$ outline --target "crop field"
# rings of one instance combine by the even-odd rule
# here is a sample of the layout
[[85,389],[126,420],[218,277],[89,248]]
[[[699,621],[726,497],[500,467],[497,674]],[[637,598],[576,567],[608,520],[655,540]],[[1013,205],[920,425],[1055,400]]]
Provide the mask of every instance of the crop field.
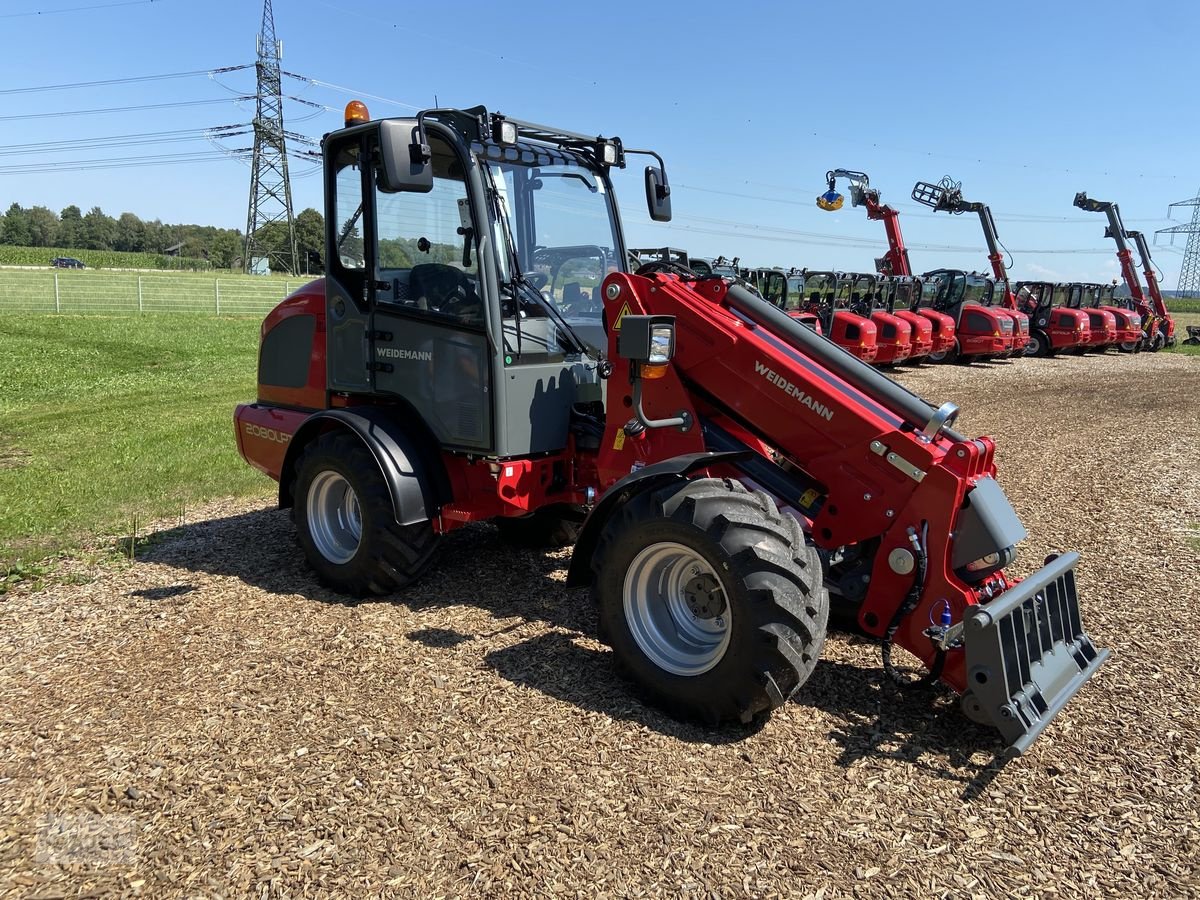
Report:
[[[63,344],[31,361],[0,360],[5,430],[17,424],[0,476],[5,508],[32,508],[28,495],[53,494],[0,537],[6,545],[25,527],[98,534],[0,598],[0,893],[23,896],[488,896],[879,897],[1194,896],[1200,883],[1200,723],[1195,714],[1200,626],[1194,606],[1200,569],[1200,363],[1182,354],[1065,358],[905,371],[900,378],[932,401],[961,405],[960,430],[997,438],[1001,481],[1030,533],[1015,568],[1029,572],[1054,550],[1080,550],[1079,589],[1088,631],[1114,655],[1025,756],[1005,761],[992,734],[965,722],[950,699],[937,693],[902,694],[884,683],[874,642],[834,633],[810,683],[757,732],[711,731],[679,723],[641,704],[613,671],[587,596],[563,587],[569,552],[516,551],[501,545],[492,526],[474,526],[445,538],[438,563],[419,585],[391,598],[351,604],[317,586],[303,564],[287,514],[271,508],[269,483],[236,460],[228,407],[252,392],[255,322],[223,319],[0,317],[5,348]],[[125,524],[101,500],[114,491],[124,508],[165,514],[130,561],[103,552]],[[190,499],[181,513],[172,498],[188,487]]]
[[62,257],[78,259],[90,268],[166,269],[177,270],[191,270],[212,269],[211,263],[207,259],[169,256],[155,253],[36,247],[22,247],[0,244],[0,266],[49,266],[52,259]]

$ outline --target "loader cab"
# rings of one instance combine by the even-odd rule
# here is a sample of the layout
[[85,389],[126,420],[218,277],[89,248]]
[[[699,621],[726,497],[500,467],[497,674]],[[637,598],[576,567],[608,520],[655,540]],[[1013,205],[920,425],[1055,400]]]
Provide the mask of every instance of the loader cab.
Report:
[[751,274],[759,293],[767,300],[787,313],[790,317],[811,328],[819,334],[823,333],[820,318],[808,309],[806,302],[804,275],[798,270],[785,271],[778,268],[754,269]]
[[1109,311],[1114,317],[1117,329],[1117,345],[1123,352],[1129,352],[1139,347],[1142,336],[1142,318],[1136,309],[1132,308],[1132,302],[1115,298],[1116,285],[1112,284],[1096,285],[1093,308]]
[[873,362],[878,352],[877,328],[871,320],[851,311],[851,282],[845,275],[835,272],[802,270],[805,300],[805,309],[817,316],[820,321],[823,334],[835,343],[864,362]]
[[[342,398],[370,397],[373,403],[393,403],[418,419],[442,449],[505,458],[561,450],[567,445],[572,404],[600,400],[594,360],[607,343],[599,290],[606,275],[629,267],[606,165],[601,162],[596,139],[520,126],[499,132],[498,120],[481,107],[465,111],[434,111],[423,114],[423,130],[414,119],[383,120],[336,131],[323,141],[327,206],[326,349],[328,391]],[[411,148],[424,140],[429,161],[414,163]]]
[[947,357],[990,359],[1012,351],[1014,326],[1010,318],[1000,316],[986,305],[994,288],[993,280],[978,273],[959,270],[940,269],[925,273],[922,306],[950,315],[955,323],[956,345]]
[[898,318],[909,325],[912,348],[908,360],[915,361],[929,356],[935,349],[937,332],[948,325],[950,336],[953,341],[953,323],[938,313],[936,319],[922,314],[919,306],[921,286],[920,279],[907,276],[881,275],[878,280],[878,308]]
[[1045,355],[1086,345],[1090,337],[1090,328],[1086,316],[1081,311],[1071,308],[1072,298],[1072,285],[1039,281],[1018,281],[1016,287],[1017,307],[1030,318],[1030,352],[1034,355]]
[[628,250],[628,254],[631,269],[636,270],[637,267],[653,262],[665,262],[681,266],[685,268],[690,268],[690,261],[686,251],[676,248],[665,247],[663,248],[632,248]]
[[1072,285],[1068,306],[1072,309],[1081,311],[1087,318],[1089,329],[1089,339],[1084,349],[1098,350],[1102,352],[1109,347],[1118,344],[1119,328],[1117,317],[1110,311],[1099,308],[1098,303],[1102,285],[1091,283],[1077,283]]
[[727,258],[723,256],[718,256],[711,264],[709,274],[726,278],[735,279],[741,278],[741,270],[739,267],[739,257]]
[[878,349],[874,362],[880,365],[892,365],[907,360],[912,352],[912,329],[910,323],[888,311],[887,302],[882,293],[881,281],[887,281],[876,274],[855,273],[846,275],[845,282],[849,290],[851,309],[861,316],[869,319],[876,327]]

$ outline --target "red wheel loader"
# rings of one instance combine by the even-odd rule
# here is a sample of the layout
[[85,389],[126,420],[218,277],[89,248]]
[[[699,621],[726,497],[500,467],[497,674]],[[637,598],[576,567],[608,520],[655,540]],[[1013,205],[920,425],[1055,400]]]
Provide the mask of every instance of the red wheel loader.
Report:
[[1110,284],[1097,285],[1098,289],[1092,301],[1092,308],[1109,312],[1113,315],[1116,321],[1118,334],[1117,346],[1120,351],[1130,353],[1140,350],[1142,334],[1142,319],[1130,300],[1121,301],[1115,297],[1116,281]]
[[1117,346],[1122,337],[1118,318],[1114,313],[1099,306],[1099,302],[1102,286],[1094,283],[1072,283],[1071,288],[1071,297],[1068,303],[1069,308],[1082,310],[1089,320],[1089,339],[1086,346],[1077,348],[1076,353],[1096,351],[1103,354],[1111,347]]
[[286,298],[263,323],[256,399],[234,412],[238,447],[247,461],[279,481],[279,504],[292,508],[299,543],[320,580],[346,595],[386,594],[408,587],[424,575],[442,535],[475,521],[506,524],[530,542],[563,540],[562,521],[577,525],[567,586],[588,586],[598,607],[601,637],[641,694],[673,715],[714,723],[751,722],[781,705],[805,683],[820,658],[832,592],[882,644],[881,664],[899,680],[890,651],[902,646],[928,666],[925,681],[940,681],[961,695],[965,715],[995,727],[1012,751],[1023,751],[1107,658],[1082,628],[1071,552],[1052,558],[1022,581],[1005,573],[1025,532],[996,480],[995,444],[954,431],[955,406],[935,408],[737,283],[654,261],[631,274],[609,172],[635,154],[649,154],[645,195],[651,219],[670,219],[671,192],[661,158],[605,137],[528,123],[479,108],[426,110],[411,118],[371,120],[356,102],[344,127],[323,138],[328,275]]
[[1013,326],[1013,349],[1001,357],[1021,356],[1032,349],[1029,317],[1018,309],[1007,273],[995,223],[989,207],[984,203],[964,201],[960,184],[947,176],[938,184],[918,181],[911,192],[912,199],[935,210],[957,215],[967,212],[976,213],[982,226],[990,264],[997,288],[989,305],[1000,315],[1009,317]]
[[[869,220],[883,222],[889,246],[888,252],[875,260],[876,269],[881,275],[896,277],[912,277],[913,273],[895,209],[880,202],[880,191],[871,187],[866,173],[841,168],[826,172],[828,191],[817,198],[817,206],[828,211],[834,211],[842,207],[845,198],[836,189],[837,179],[842,178],[848,181],[852,206],[865,208]],[[933,346],[927,353],[920,353],[921,358],[930,354],[945,354],[954,347],[954,319],[936,310],[923,306],[915,299],[908,303],[889,302],[890,312],[910,323],[914,335],[920,335],[924,330],[918,320],[923,319],[929,324]]]
[[[1168,311],[1160,290],[1148,246],[1143,235],[1139,232],[1125,230],[1118,205],[1109,201],[1099,201],[1088,197],[1085,191],[1075,194],[1073,205],[1085,211],[1106,213],[1108,221],[1104,236],[1114,240],[1123,277],[1130,293],[1134,307],[1141,319],[1142,330],[1141,349],[1156,351],[1175,343],[1175,324]],[[1149,287],[1148,293],[1143,288],[1132,260],[1132,253],[1127,242],[1132,237],[1137,245]]]
[[1012,318],[986,305],[994,288],[994,282],[979,273],[948,269],[937,269],[922,275],[922,304],[951,316],[955,323],[956,340],[952,348],[943,354],[932,354],[929,359],[934,362],[969,362],[975,359],[997,359],[1012,353],[1016,336]]
[[891,312],[880,288],[880,276],[866,273],[847,273],[842,281],[849,293],[849,308],[874,323],[876,327],[878,350],[874,361],[875,365],[890,366],[905,362],[912,357],[914,345],[913,326],[909,321]]
[[814,330],[818,334],[824,334],[819,317],[805,308],[806,300],[804,288],[804,277],[801,271],[794,269],[786,271],[778,268],[753,270],[751,279],[759,292],[764,298],[787,313],[791,317]]
[[851,307],[849,285],[842,273],[827,271],[809,271],[805,269],[798,273],[806,299],[802,309],[816,316],[820,322],[822,334],[834,343],[864,362],[873,362],[879,353],[878,332],[876,325],[868,318],[854,311]]
[[888,311],[908,322],[911,328],[913,337],[913,349],[909,362],[917,362],[935,353],[944,353],[954,345],[954,323],[951,317],[933,310],[921,309],[920,304],[922,285],[921,279],[910,276],[888,275],[879,277],[879,288],[880,298]]
[[1016,283],[1017,303],[1033,322],[1029,355],[1040,357],[1052,356],[1064,350],[1071,351],[1086,347],[1091,341],[1090,324],[1087,315],[1080,310],[1071,308],[1072,288],[1071,284],[1030,281],[1021,281]]

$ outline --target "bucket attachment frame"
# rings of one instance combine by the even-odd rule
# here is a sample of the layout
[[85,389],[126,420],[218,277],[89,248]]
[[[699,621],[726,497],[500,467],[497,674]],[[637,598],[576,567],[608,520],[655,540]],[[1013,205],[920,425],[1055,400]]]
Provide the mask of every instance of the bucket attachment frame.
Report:
[[963,710],[970,719],[997,727],[1011,752],[1021,755],[1110,655],[1108,649],[1098,649],[1083,628],[1074,575],[1078,553],[1069,553],[1049,560],[1046,566],[990,602],[970,607],[964,618],[963,639],[968,690],[962,697]]

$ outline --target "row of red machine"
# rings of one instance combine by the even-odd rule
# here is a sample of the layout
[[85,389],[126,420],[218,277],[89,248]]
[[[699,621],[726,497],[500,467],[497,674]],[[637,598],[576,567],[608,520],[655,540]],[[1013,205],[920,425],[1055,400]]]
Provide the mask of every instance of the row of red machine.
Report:
[[[1107,214],[1106,237],[1113,239],[1129,296],[1117,298],[1115,284],[1010,281],[992,213],[986,204],[964,200],[960,184],[944,178],[940,183],[917,182],[911,198],[936,210],[953,214],[976,213],[982,227],[992,274],[943,268],[917,275],[912,269],[895,208],[883,203],[865,173],[837,168],[827,173],[828,191],[817,198],[818,206],[830,212],[841,208],[845,198],[836,190],[839,178],[848,182],[852,207],[863,207],[869,219],[884,222],[889,248],[872,273],[839,272],[792,268],[745,268],[735,259],[700,260],[674,249],[631,250],[637,262],[665,259],[698,272],[742,279],[767,299],[863,361],[885,366],[914,361],[944,362],[1003,359],[1026,355],[1043,357],[1063,353],[1156,351],[1175,344],[1175,325],[1166,308],[1144,234],[1124,229],[1118,205],[1077,194],[1073,204],[1082,210]],[[1139,253],[1145,288],[1133,260],[1131,241]]]

